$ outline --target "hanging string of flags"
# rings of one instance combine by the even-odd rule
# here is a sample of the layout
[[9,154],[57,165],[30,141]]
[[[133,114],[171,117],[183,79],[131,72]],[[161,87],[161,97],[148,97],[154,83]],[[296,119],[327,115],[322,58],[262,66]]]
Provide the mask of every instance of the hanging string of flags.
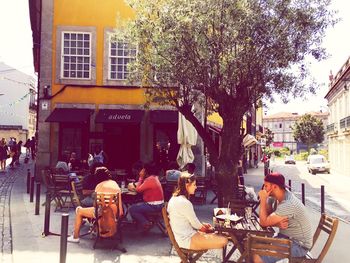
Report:
[[15,112],[5,111],[0,110],[0,115],[4,115],[14,117],[23,118],[27,118],[27,116],[23,115],[16,114]]
[[0,108],[9,107],[11,107],[21,102],[27,97],[31,94],[30,90],[29,92],[20,98],[8,104],[0,105]]

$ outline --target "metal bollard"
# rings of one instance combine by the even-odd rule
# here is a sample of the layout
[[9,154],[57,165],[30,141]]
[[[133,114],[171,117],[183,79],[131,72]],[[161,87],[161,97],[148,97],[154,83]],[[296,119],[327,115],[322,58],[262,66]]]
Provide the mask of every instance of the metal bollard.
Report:
[[66,262],[67,248],[67,240],[68,226],[68,222],[69,214],[65,213],[66,214],[62,214],[61,223],[61,228],[60,247],[60,263],[64,263]]
[[302,186],[302,202],[305,206],[305,185],[303,182],[301,186]]
[[34,176],[31,176],[30,181],[30,202],[32,203],[34,199],[34,183],[35,179]]
[[325,198],[324,185],[321,185],[321,214],[325,213],[325,200],[324,200]]
[[290,178],[288,181],[289,190],[292,191],[291,182]]
[[44,230],[43,235],[45,236],[49,235],[50,231],[49,232],[50,224],[50,206],[51,196],[50,192],[46,192],[45,210],[44,225]]
[[40,198],[41,186],[40,182],[36,182],[36,193],[35,208],[35,215],[39,215],[40,203]]
[[27,193],[30,193],[30,178],[31,176],[30,169],[27,169]]

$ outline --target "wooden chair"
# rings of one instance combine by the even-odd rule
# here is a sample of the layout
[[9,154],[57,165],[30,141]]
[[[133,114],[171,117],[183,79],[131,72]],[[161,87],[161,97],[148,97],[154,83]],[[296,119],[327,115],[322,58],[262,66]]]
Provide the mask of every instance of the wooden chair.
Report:
[[308,263],[318,263],[322,262],[328,251],[332,243],[336,233],[339,222],[339,220],[335,218],[333,218],[325,214],[322,214],[317,228],[313,237],[313,244],[310,250],[311,251],[320,235],[323,230],[328,236],[328,237],[320,253],[317,258],[313,258],[309,253],[304,257],[303,258],[299,258],[293,257],[293,263],[297,262]]
[[275,238],[271,237],[256,236],[249,234],[248,235],[246,246],[247,253],[246,262],[253,262],[253,255],[265,256],[269,256],[281,259],[287,258],[291,263],[291,249],[291,245],[292,241],[288,239]]
[[167,231],[163,223],[162,213],[160,210],[159,212],[155,212],[147,213],[146,218],[147,216],[148,221],[152,224],[152,228],[154,226],[157,226],[160,231],[164,237],[167,236]]
[[68,174],[61,174],[51,173],[51,178],[53,186],[53,192],[55,197],[59,200],[60,204],[60,208],[66,208],[70,209],[71,205],[75,208],[75,205],[73,199],[73,195],[71,187],[71,180]]
[[[96,219],[94,223],[95,225],[96,232],[96,236],[95,241],[93,247],[95,249],[98,242],[98,241],[102,241],[103,239],[107,239],[112,240],[113,245],[112,249],[117,249],[124,253],[126,252],[126,249],[118,246],[118,242],[116,242],[116,238],[119,233],[120,241],[122,243],[121,226],[120,228],[121,219],[119,216],[119,203],[120,201],[119,194],[100,193],[96,193],[94,204],[95,210]],[[103,237],[103,233],[100,233],[99,224],[99,217],[103,207],[105,207],[106,206],[115,206],[117,209],[116,214],[114,219],[117,229],[117,230],[114,236],[108,237]]]
[[181,260],[181,263],[193,263],[197,261],[207,250],[194,250],[182,248],[181,249],[175,239],[175,237],[170,225],[170,222],[167,211],[167,203],[165,203],[163,209],[162,208],[162,213],[165,224],[166,229],[170,240]]
[[71,186],[73,197],[73,199],[74,205],[78,206],[82,206],[81,201],[82,200],[84,199],[84,196],[82,192],[83,188],[83,185],[81,180],[80,179],[78,180],[72,180],[71,182]]

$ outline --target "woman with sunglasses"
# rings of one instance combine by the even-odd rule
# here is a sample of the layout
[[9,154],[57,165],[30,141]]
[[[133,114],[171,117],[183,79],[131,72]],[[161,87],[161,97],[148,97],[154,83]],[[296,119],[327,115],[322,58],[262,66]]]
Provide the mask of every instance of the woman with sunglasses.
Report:
[[178,245],[182,248],[196,250],[223,248],[228,242],[227,238],[213,233],[213,229],[211,225],[207,223],[201,223],[195,214],[193,206],[189,199],[190,195],[194,195],[196,188],[196,180],[195,176],[190,174],[187,172],[182,172],[178,180],[177,188],[168,203],[168,211],[171,227]]

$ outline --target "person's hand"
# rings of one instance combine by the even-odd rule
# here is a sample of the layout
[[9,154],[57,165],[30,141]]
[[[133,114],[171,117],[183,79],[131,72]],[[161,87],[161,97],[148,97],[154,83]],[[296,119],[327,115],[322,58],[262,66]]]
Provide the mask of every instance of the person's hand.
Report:
[[288,224],[289,220],[288,222],[288,217],[283,217],[283,218],[279,223],[278,222],[276,226],[280,228],[281,229],[286,229],[288,228]]
[[145,175],[145,169],[144,168],[140,170],[139,174],[139,178],[143,179]]
[[122,217],[124,214],[123,209],[119,209],[119,217]]
[[272,190],[271,189],[268,193],[265,189],[261,189],[263,190],[260,190],[258,194],[259,196],[261,201],[264,201],[262,200],[266,201],[266,200],[269,196]]

